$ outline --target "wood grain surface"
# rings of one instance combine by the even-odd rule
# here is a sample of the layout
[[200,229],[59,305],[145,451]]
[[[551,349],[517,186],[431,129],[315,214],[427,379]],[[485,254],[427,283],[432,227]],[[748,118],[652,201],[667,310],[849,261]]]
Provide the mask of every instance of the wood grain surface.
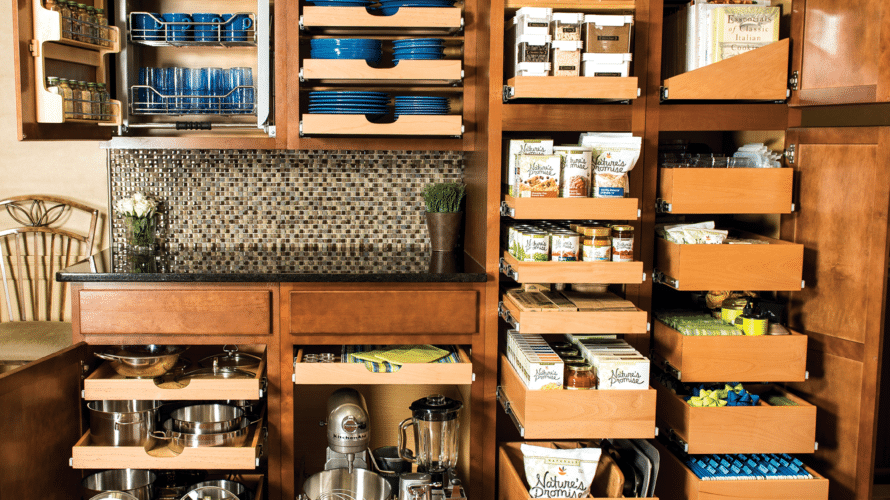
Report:
[[510,300],[504,295],[503,304],[520,324],[520,332],[524,334],[563,334],[568,332],[580,334],[648,334],[647,325],[648,314],[639,308],[635,311],[592,311],[588,312],[576,311],[544,312],[522,311]]
[[659,173],[659,198],[672,205],[671,214],[779,214],[791,212],[794,171],[789,168],[766,169],[760,168],[662,168]]
[[643,262],[611,262],[607,261],[593,262],[557,262],[553,261],[539,262],[520,262],[506,251],[502,254],[506,261],[518,274],[517,282],[524,283],[603,283],[636,284],[643,282]]
[[472,360],[462,348],[457,349],[462,362],[458,363],[405,363],[398,371],[390,373],[374,373],[367,369],[363,363],[303,363],[303,349],[299,350],[293,366],[294,384],[305,385],[388,385],[392,384],[405,385],[470,385],[473,381]]
[[506,85],[515,89],[513,98],[578,99],[622,100],[636,99],[638,91],[638,77],[586,77],[582,76],[574,77],[552,76],[519,76],[508,79]]
[[515,210],[514,219],[555,220],[575,219],[592,220],[636,220],[638,215],[639,203],[638,198],[516,198],[504,194],[504,203]]
[[303,10],[302,25],[308,28],[344,28],[348,27],[361,28],[397,28],[401,29],[420,28],[456,29],[461,26],[462,13],[460,7],[432,9],[403,7],[399,9],[397,13],[391,16],[373,16],[364,9],[349,7],[333,7],[305,6]]

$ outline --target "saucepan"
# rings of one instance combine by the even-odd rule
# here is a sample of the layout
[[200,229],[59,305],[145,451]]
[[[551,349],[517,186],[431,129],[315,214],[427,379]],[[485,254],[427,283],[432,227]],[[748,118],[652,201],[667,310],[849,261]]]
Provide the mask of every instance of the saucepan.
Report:
[[172,429],[178,432],[192,434],[213,434],[229,432],[238,429],[244,416],[244,412],[240,407],[220,404],[202,404],[183,407],[171,412]]
[[[200,490],[207,487],[220,488],[234,495],[239,500],[250,500],[250,493],[244,484],[238,482],[226,480],[210,480],[199,483],[193,485],[188,488],[189,493],[196,490]],[[202,496],[198,497],[199,498],[205,498]]]
[[90,435],[92,444],[102,446],[139,446],[143,445],[149,433],[155,431],[161,402],[151,400],[108,400],[106,401],[92,401],[87,405],[90,412]]
[[157,475],[147,470],[129,469],[121,469],[119,470],[109,470],[93,474],[83,479],[82,486],[86,494],[84,498],[91,498],[101,493],[120,491],[133,496],[138,500],[151,500],[151,491]]
[[95,356],[111,362],[111,367],[120,375],[130,378],[154,378],[164,374],[176,365],[181,353],[185,351],[187,347],[177,346],[145,345],[147,346],[121,346],[115,353],[94,353]]
[[216,447],[220,446],[233,447],[239,447],[243,445],[249,432],[250,426],[255,423],[243,417],[238,428],[231,431],[212,434],[193,434],[175,431],[171,419],[166,420],[163,425],[163,431],[156,431],[150,434],[144,445],[144,449],[148,452],[155,447],[158,441],[166,441],[169,450],[178,455],[187,447]]

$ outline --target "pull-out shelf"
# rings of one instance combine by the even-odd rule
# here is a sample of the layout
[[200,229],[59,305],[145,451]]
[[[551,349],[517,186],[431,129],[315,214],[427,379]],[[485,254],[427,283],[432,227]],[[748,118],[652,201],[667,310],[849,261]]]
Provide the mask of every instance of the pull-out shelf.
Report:
[[504,251],[500,264],[502,273],[520,283],[597,283],[620,284],[641,284],[645,279],[642,262],[557,262],[553,261],[541,262],[520,262],[508,252]]
[[634,198],[515,198],[505,194],[501,206],[501,214],[514,219],[549,220],[564,220],[568,218],[590,220],[636,220],[639,216],[638,199]]
[[499,304],[499,315],[516,330],[521,333],[554,334],[559,333],[598,334],[644,334],[648,333],[647,313],[639,308],[635,311],[620,311],[616,312],[608,311],[559,311],[549,312],[521,311],[506,295]]
[[[391,373],[371,372],[363,363],[344,363],[340,362],[326,363],[313,362],[309,363],[304,362],[304,356],[308,351],[319,350],[315,348],[299,348],[294,360],[294,370],[293,383],[303,385],[427,385],[470,385],[474,378],[471,359],[464,349],[457,347],[457,352],[460,359],[460,363],[409,363],[402,365],[399,370]],[[327,346],[319,348],[325,352],[339,351],[341,346]]]
[[792,199],[794,171],[789,168],[660,168],[658,188],[659,195],[657,207],[661,212],[681,214],[786,214],[793,212],[795,208]]

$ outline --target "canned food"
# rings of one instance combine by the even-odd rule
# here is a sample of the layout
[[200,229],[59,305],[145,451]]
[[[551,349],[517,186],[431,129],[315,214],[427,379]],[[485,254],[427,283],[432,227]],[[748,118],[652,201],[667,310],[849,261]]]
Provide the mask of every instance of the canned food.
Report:
[[549,234],[543,231],[531,231],[524,234],[522,239],[523,245],[523,261],[530,262],[543,262],[549,260],[550,256]]
[[564,232],[553,234],[551,240],[551,261],[578,261],[580,256],[580,235],[576,233]]
[[633,236],[634,230],[633,226],[625,225],[614,225],[611,233],[612,241],[612,262],[629,262],[633,261]]

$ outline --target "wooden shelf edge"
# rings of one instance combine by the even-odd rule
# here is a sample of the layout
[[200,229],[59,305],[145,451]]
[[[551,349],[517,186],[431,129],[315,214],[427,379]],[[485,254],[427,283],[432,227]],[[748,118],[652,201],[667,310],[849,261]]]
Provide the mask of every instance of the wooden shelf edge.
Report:
[[788,94],[788,70],[790,47],[790,39],[784,39],[725,60],[685,73],[664,80],[663,86],[667,95],[661,96],[666,100],[741,100],[764,101],[784,101]]
[[372,15],[363,7],[331,7],[305,6],[300,24],[304,28],[352,28],[357,29],[404,28],[436,29],[448,31],[459,30],[463,25],[463,21],[461,9],[457,7],[435,8],[401,7],[393,16],[378,16]]
[[520,282],[533,283],[598,283],[621,284],[639,284],[644,281],[643,266],[642,261],[626,262],[556,262],[552,261],[540,262],[520,262],[507,251],[504,251],[502,257],[506,267],[501,271]]
[[637,220],[639,213],[639,200],[635,198],[515,198],[509,195],[503,195],[502,199],[505,206],[513,210],[513,215],[506,214],[514,219],[530,219],[563,220],[567,218],[602,220]]
[[463,132],[462,115],[402,115],[393,123],[376,124],[371,122],[363,115],[302,114],[301,119],[302,134],[309,135],[380,135],[417,136],[461,136]]
[[634,311],[611,312],[605,311],[522,312],[512,302],[505,297],[502,302],[504,306],[519,326],[519,332],[525,334],[558,334],[570,332],[578,334],[648,334],[647,324],[648,314],[643,310],[638,308]]
[[527,6],[538,7],[544,7],[565,10],[581,10],[585,11],[604,10],[635,10],[635,4],[634,0],[505,0],[504,5],[505,9],[516,9]]
[[402,81],[406,83],[421,82],[427,82],[447,84],[462,81],[462,61],[455,59],[423,60],[402,60],[394,68],[375,68],[369,65],[365,60],[357,59],[348,60],[314,59],[304,59],[301,74],[302,79],[309,80],[384,81],[390,82],[397,81]]
[[512,89],[512,95],[509,99],[586,99],[609,100],[631,100],[637,98],[640,91],[637,77],[574,77],[554,76],[538,77],[533,75],[509,78],[506,85]]
[[400,370],[390,373],[372,373],[363,364],[353,363],[301,363],[303,348],[299,349],[294,361],[294,385],[340,385],[345,384],[364,385],[469,385],[473,383],[472,359],[463,348],[458,346],[457,351],[462,361],[461,363],[412,363],[403,365]]

